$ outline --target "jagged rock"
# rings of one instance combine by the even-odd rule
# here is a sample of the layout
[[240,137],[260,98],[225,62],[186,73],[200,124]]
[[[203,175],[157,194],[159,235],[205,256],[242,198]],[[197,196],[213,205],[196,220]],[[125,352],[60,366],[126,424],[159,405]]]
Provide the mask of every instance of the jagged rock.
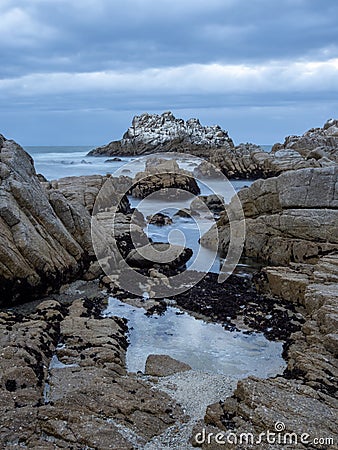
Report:
[[208,127],[202,127],[197,119],[191,119],[185,122],[181,119],[176,119],[169,111],[160,116],[147,114],[134,117],[132,126],[128,130],[120,141],[114,141],[107,145],[93,150],[88,154],[93,155],[136,155],[160,152],[187,152],[207,159],[211,164],[201,164],[194,171],[195,176],[205,178],[216,178],[222,173],[229,178],[241,179],[245,178],[250,179],[265,178],[278,175],[285,171],[306,168],[315,168],[331,166],[338,162],[338,138],[337,134],[338,120],[331,119],[324,124],[323,128],[310,129],[301,136],[290,136],[285,138],[284,144],[275,144],[270,153],[266,152],[259,146],[249,143],[242,143],[235,147],[227,132],[223,130],[218,126]]
[[50,191],[47,195],[36,174],[32,159],[18,144],[1,137],[0,142],[0,174],[1,178],[0,195],[0,278],[1,282],[0,295],[0,304],[11,302],[27,300],[32,297],[40,295],[51,289],[57,288],[63,283],[81,274],[88,264],[93,253],[90,241],[90,217],[88,211],[79,203],[74,202],[70,203],[60,192]]
[[[131,236],[131,227],[140,238],[140,245],[146,245],[148,241],[142,229],[144,222],[142,214],[131,209],[128,199],[124,194],[130,187],[133,180],[124,176],[117,178],[97,175],[78,177],[68,177],[49,182],[43,181],[36,174],[32,159],[18,144],[1,137],[0,160],[1,185],[0,190],[0,223],[1,227],[0,240],[0,304],[11,302],[25,301],[51,291],[79,276],[90,279],[101,274],[103,270],[97,265],[91,265],[87,273],[87,267],[99,252],[97,248],[93,249],[92,236],[104,249],[111,234],[109,227],[114,226],[114,239],[109,249],[109,257],[116,261],[117,268],[120,255],[125,256],[134,247]],[[95,205],[100,214],[96,218],[99,225],[91,230],[91,215]],[[109,188],[101,189],[109,183]],[[95,203],[100,192],[99,202]]]
[[153,158],[151,158],[146,161],[145,171],[137,173],[134,179],[134,183],[131,192],[134,197],[141,198],[147,197],[152,193],[154,198],[164,198],[167,200],[173,200],[182,199],[187,193],[191,193],[195,195],[199,194],[200,190],[195,180],[190,173],[180,169],[176,161],[172,160]]
[[213,213],[219,213],[225,211],[225,206],[223,197],[215,194],[204,196],[200,196],[192,201],[190,205],[190,209],[193,214],[198,213],[205,212],[206,208]]
[[88,154],[92,156],[105,155],[138,155],[159,152],[187,152],[193,154],[202,156],[212,149],[223,147],[233,147],[233,142],[229,137],[227,131],[222,130],[220,126],[202,126],[198,119],[192,119],[185,121],[181,119],[176,119],[171,112],[165,112],[161,115],[144,113],[140,116],[133,117],[132,125],[126,132],[121,140],[112,142],[106,145],[93,150]]
[[191,209],[183,208],[179,210],[174,214],[174,216],[184,218],[191,218],[192,216],[192,211],[189,210]]
[[168,216],[162,213],[157,213],[153,215],[148,217],[147,218],[150,224],[154,224],[159,226],[163,226],[172,224],[172,219]]
[[301,136],[287,136],[283,144],[276,144],[273,148],[273,153],[281,152],[285,149],[292,149],[301,155],[305,158],[309,159],[313,158],[320,162],[322,158],[327,158],[327,160],[332,160],[338,163],[338,154],[337,150],[338,146],[338,119],[329,119],[322,128],[313,128],[306,132]]
[[148,355],[145,366],[145,374],[155,376],[162,377],[171,375],[175,373],[191,370],[191,367],[187,364],[183,362],[177,360],[167,355]]
[[[221,170],[228,178],[265,178],[278,175],[285,171],[302,169],[303,168],[316,168],[334,166],[338,161],[338,144],[337,127],[338,121],[331,119],[324,124],[323,128],[318,128],[312,129],[306,132],[301,136],[289,136],[285,138],[284,144],[275,144],[270,153],[264,151],[259,146],[252,144],[241,144],[232,149],[228,148],[217,149],[210,155],[210,162]],[[199,170],[203,173],[203,167]]]

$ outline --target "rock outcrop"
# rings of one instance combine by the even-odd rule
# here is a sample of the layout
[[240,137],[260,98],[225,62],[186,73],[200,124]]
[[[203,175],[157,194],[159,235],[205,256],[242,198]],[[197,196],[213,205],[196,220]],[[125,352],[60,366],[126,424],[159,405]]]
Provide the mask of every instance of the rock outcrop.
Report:
[[[201,427],[207,427],[207,432],[222,433],[229,431],[238,437],[243,433],[250,433],[257,438],[261,433],[281,431],[282,439],[293,433],[293,439],[280,444],[296,444],[294,439],[298,439],[297,448],[318,448],[314,443],[314,438],[327,438],[319,448],[327,448],[338,440],[336,425],[338,410],[336,398],[338,369],[337,356],[338,331],[337,327],[338,307],[337,285],[338,277],[338,202],[337,181],[338,167],[306,169],[286,173],[268,180],[259,180],[250,187],[239,193],[246,217],[247,233],[244,252],[248,256],[255,257],[265,263],[274,263],[274,267],[265,267],[255,278],[256,286],[261,293],[278,298],[281,306],[292,302],[303,322],[301,329],[292,334],[284,347],[284,356],[288,363],[287,368],[282,376],[266,380],[250,377],[239,382],[233,396],[209,407],[206,413],[205,422],[196,429],[196,433],[201,432]],[[229,236],[228,218],[224,215],[218,223],[223,249],[227,248]],[[239,449],[257,448],[254,444],[237,442]],[[264,439],[258,448],[270,449],[271,445]],[[200,445],[195,440],[194,444],[206,449],[216,448],[205,443]],[[307,442],[300,442],[300,436],[307,432]],[[233,448],[229,442],[223,448]],[[276,427],[277,423],[282,424],[279,431]],[[201,242],[208,242],[207,235]]]
[[[337,184],[338,166],[333,167],[290,171],[277,177],[264,180],[258,180],[249,187],[241,190],[238,194],[245,216],[246,234],[243,255],[259,259],[266,263],[279,264],[286,264],[290,262],[307,263],[316,263],[319,257],[338,249],[338,197]],[[217,224],[220,241],[222,251],[227,252],[230,236],[229,218],[224,212]],[[201,240],[202,245],[213,247],[214,229],[210,233],[206,233]]]
[[134,179],[131,192],[134,197],[140,198],[144,198],[152,194],[156,196],[156,198],[163,198],[167,200],[173,200],[182,199],[184,195],[184,191],[189,195],[188,193],[199,195],[200,191],[196,181],[190,173],[180,168],[175,160],[170,160],[155,158],[149,158],[146,162],[145,171],[137,173]]
[[[265,178],[278,175],[285,171],[306,168],[317,168],[331,166],[338,162],[338,120],[331,119],[326,122],[322,128],[315,128],[306,132],[301,136],[288,136],[283,144],[275,144],[269,154],[257,145],[248,143],[235,146],[226,131],[222,130],[219,126],[203,127],[197,119],[191,119],[185,122],[181,119],[176,119],[169,111],[160,115],[145,114],[134,117],[132,127],[130,127],[121,140],[112,142],[105,146],[93,150],[88,154],[93,156],[108,155],[137,155],[161,152],[177,152],[188,153],[208,159],[210,163],[223,172],[230,179],[250,179]],[[217,171],[210,171],[210,167],[203,167],[203,162],[200,168],[195,169],[196,174],[211,177],[217,176]]]
[[[278,175],[286,171],[307,168],[317,168],[331,166],[335,165],[338,161],[338,120],[329,119],[322,128],[315,128],[306,132],[301,136],[288,136],[283,144],[275,144],[270,152],[264,152],[262,148],[253,144],[241,144],[233,148],[228,148],[216,149],[210,156],[210,162],[218,168],[229,178],[249,178],[253,179],[260,178],[265,178]],[[203,169],[199,170],[203,173]]]
[[[287,368],[282,376],[266,380],[255,377],[250,377],[239,382],[233,396],[208,407],[205,417],[205,423],[198,426],[195,431],[200,433],[203,426],[208,428],[207,432],[222,433],[230,432],[239,439],[240,433],[252,433],[254,440],[249,442],[238,442],[238,449],[259,448],[254,444],[260,433],[266,433],[268,429],[272,434],[280,431],[281,439],[287,439],[279,444],[292,444],[294,448],[335,448],[338,438],[336,423],[338,413],[337,396],[338,365],[337,358],[338,331],[337,327],[338,307],[337,282],[338,276],[338,253],[321,258],[317,264],[313,265],[302,264],[289,267],[277,267],[265,268],[257,280],[257,285],[261,291],[278,297],[282,301],[293,301],[296,307],[300,308],[305,319],[301,329],[292,335],[284,349],[284,356],[288,362]],[[264,449],[276,448],[264,438],[258,447]],[[322,438],[321,445],[315,445],[315,438]],[[211,449],[215,447],[204,444],[200,446],[204,449]],[[233,448],[229,442],[223,448]],[[300,437],[306,433],[306,438],[303,442]],[[191,442],[197,442],[194,436]],[[279,430],[276,424],[281,424]]]
[[180,409],[165,393],[153,390],[151,385],[139,378],[126,372],[125,365],[127,327],[124,319],[113,317],[101,317],[102,297],[86,298],[76,295],[71,298],[72,304],[68,307],[55,300],[46,300],[38,306],[36,311],[23,316],[14,312],[0,312],[0,403],[1,423],[0,448],[24,447],[38,449],[71,448],[77,449],[92,448],[105,450],[111,448],[134,449],[136,440],[141,447],[154,436],[162,432],[183,415]]
[[293,150],[307,159],[314,159],[323,162],[328,160],[332,160],[338,162],[338,119],[329,119],[322,128],[313,128],[306,132],[301,136],[287,136],[283,144],[275,144],[272,150],[273,154],[287,150]]
[[222,130],[220,126],[202,126],[198,119],[190,119],[185,122],[183,119],[176,119],[171,112],[165,112],[161,115],[144,113],[140,116],[133,117],[132,125],[126,132],[121,140],[112,142],[104,146],[92,150],[89,155],[93,156],[106,155],[138,155],[161,152],[177,152],[188,153],[200,156],[207,155],[213,149],[224,147],[233,147],[233,142],[229,137],[227,131]]
[[26,301],[30,298],[41,295],[80,275],[86,268],[93,255],[90,237],[90,215],[84,206],[76,202],[69,202],[60,191],[50,190],[47,194],[36,175],[32,159],[19,145],[0,136],[0,278],[1,282],[0,293],[0,304],[18,301]]

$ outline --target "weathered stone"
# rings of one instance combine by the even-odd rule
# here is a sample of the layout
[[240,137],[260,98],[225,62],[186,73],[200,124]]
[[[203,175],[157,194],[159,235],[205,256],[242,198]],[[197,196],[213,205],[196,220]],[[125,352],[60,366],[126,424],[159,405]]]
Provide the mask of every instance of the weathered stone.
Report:
[[183,199],[186,194],[190,193],[196,195],[200,193],[200,190],[195,179],[194,179],[190,173],[180,169],[176,161],[155,158],[151,158],[146,161],[145,171],[136,174],[131,192],[134,197],[141,198],[145,198],[152,194],[153,199],[159,198],[169,200],[174,200]]
[[178,372],[182,372],[186,371],[191,370],[191,367],[187,364],[183,362],[177,360],[173,358],[168,355],[149,355],[147,358],[145,368],[145,374],[149,375],[162,377],[171,375]]
[[87,211],[78,203],[69,203],[61,193],[51,191],[46,194],[36,174],[31,157],[16,143],[2,138],[0,152],[0,162],[3,169],[2,174],[0,192],[0,277],[1,281],[0,298],[0,303],[22,301],[42,294],[51,289],[56,289],[63,283],[81,274],[86,267],[93,254],[90,239],[90,217]]
[[[275,264],[288,264],[290,261],[300,263],[316,262],[320,256],[338,249],[338,230],[336,225],[338,221],[337,196],[336,184],[338,172],[338,166],[326,168],[316,169],[306,169],[285,173],[276,178],[255,181],[250,188],[243,189],[238,195],[242,205],[245,217],[246,233],[246,238],[244,246],[244,256],[254,257]],[[217,228],[221,250],[227,252],[230,240],[230,226],[228,217],[224,212],[217,224],[201,238],[201,244],[213,248],[216,243],[214,235]]]
[[136,248],[129,253],[126,258],[126,262],[132,266],[141,267],[150,267],[157,264],[168,266],[172,268],[177,268],[182,266],[192,257],[192,250],[181,246],[165,243],[152,243],[145,246]]
[[129,439],[131,435],[142,446],[154,436],[161,433],[183,416],[180,409],[166,394],[152,389],[151,385],[126,372],[125,355],[127,344],[126,334],[127,328],[123,318],[102,318],[102,298],[75,299],[67,310],[56,301],[49,301],[39,304],[35,312],[23,317],[13,313],[0,313],[0,401],[1,425],[0,448],[10,448],[19,445],[31,448],[68,448],[81,449],[88,447],[103,450],[111,448],[131,449],[135,446]]
[[223,130],[218,126],[202,126],[198,119],[191,119],[185,122],[184,120],[175,118],[171,112],[165,112],[160,115],[146,113],[133,118],[132,125],[126,132],[121,140],[111,142],[104,146],[92,150],[89,154],[94,156],[99,155],[138,155],[159,152],[186,152],[200,156],[204,155],[206,149],[213,149],[225,146],[233,147],[233,142],[229,137],[227,132]]
[[148,217],[147,218],[150,224],[154,224],[159,226],[163,226],[172,224],[172,219],[168,216],[165,214],[161,213],[157,213],[153,215]]

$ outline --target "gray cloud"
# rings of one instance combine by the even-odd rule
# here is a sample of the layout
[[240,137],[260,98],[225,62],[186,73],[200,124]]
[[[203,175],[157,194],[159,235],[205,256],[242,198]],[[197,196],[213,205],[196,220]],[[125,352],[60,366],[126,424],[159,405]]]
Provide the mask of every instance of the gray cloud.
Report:
[[271,59],[310,58],[314,55],[325,57],[325,51],[329,51],[331,57],[338,56],[338,32],[335,19],[338,15],[338,3],[334,0],[320,2],[312,0],[300,1],[295,0],[289,1],[254,0],[220,1],[163,0],[159,2],[154,0],[119,0],[112,2],[108,0],[83,1],[67,0],[50,1],[34,0],[7,0],[2,6],[2,38],[0,48],[7,56],[9,74],[49,71],[51,67],[57,71],[85,71],[111,69],[122,67],[160,67],[193,63],[261,62]]
[[275,2],[266,0],[120,0],[1,0],[0,7],[2,37],[0,41],[0,120],[6,124],[5,115],[8,111],[19,116],[29,113],[41,120],[43,112],[82,116],[92,113],[93,121],[112,110],[137,112],[167,109],[208,111],[225,108],[241,108],[245,116],[245,108],[284,108],[283,120],[294,105],[308,117],[308,109],[335,113],[337,107],[338,81],[338,30],[336,23],[338,4],[337,0],[282,0]]

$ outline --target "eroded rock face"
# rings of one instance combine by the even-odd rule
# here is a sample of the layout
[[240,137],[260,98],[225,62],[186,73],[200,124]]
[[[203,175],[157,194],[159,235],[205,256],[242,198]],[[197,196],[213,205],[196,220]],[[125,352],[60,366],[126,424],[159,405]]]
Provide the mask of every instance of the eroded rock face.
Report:
[[[94,279],[102,274],[102,269],[95,260],[100,250],[93,247],[92,236],[103,248],[107,248],[112,225],[115,238],[110,248],[110,256],[116,263],[111,265],[118,268],[118,259],[128,254],[134,247],[130,235],[132,229],[139,238],[139,245],[145,245],[149,242],[142,229],[144,222],[143,215],[131,209],[128,199],[124,194],[130,187],[132,180],[124,176],[117,178],[97,175],[78,177],[68,177],[53,181],[47,182],[36,175],[32,159],[18,144],[1,137],[0,162],[1,185],[0,190],[0,281],[0,305],[13,302],[23,302],[58,289],[61,285],[79,277]],[[97,216],[98,226],[91,231],[91,216],[95,205],[100,212]],[[95,203],[100,192],[99,203]],[[101,190],[109,184],[108,188]]]
[[[238,195],[241,201],[245,216],[246,234],[243,256],[253,257],[274,264],[287,264],[291,262],[316,262],[320,256],[338,249],[338,231],[337,227],[338,217],[338,195],[337,186],[338,166],[325,168],[307,169],[288,172],[277,177],[266,180],[258,180],[248,188],[241,190]],[[225,212],[217,224],[222,250],[226,252],[229,244],[230,234],[229,220]],[[201,240],[202,245],[211,246],[215,245],[210,233],[206,233]]]
[[69,202],[60,191],[52,190],[46,193],[36,174],[32,159],[18,144],[1,137],[0,142],[0,265],[0,304],[8,302],[23,301],[42,294],[81,274],[88,264],[93,254],[90,241],[90,216],[86,208],[78,202]]
[[136,174],[131,192],[134,197],[143,198],[147,197],[151,194],[153,194],[153,198],[160,198],[168,200],[173,200],[182,199],[185,194],[183,191],[189,192],[195,195],[199,195],[200,191],[196,181],[190,173],[180,168],[175,160],[170,160],[155,158],[147,159],[144,173],[143,171]]
[[212,149],[223,147],[233,147],[233,142],[229,137],[227,131],[222,130],[220,126],[202,126],[198,119],[190,119],[185,122],[184,120],[175,118],[171,112],[165,112],[160,115],[146,113],[133,118],[132,125],[126,132],[121,140],[112,142],[107,145],[92,150],[89,154],[93,156],[104,155],[137,155],[160,152],[185,152],[197,155],[202,155],[207,153]]
[[217,170],[213,170],[210,166],[201,164],[195,171],[196,176],[211,177],[219,176],[217,168],[230,179],[255,179],[276,176],[286,171],[307,168],[316,168],[332,166],[338,162],[338,137],[337,133],[338,125],[338,120],[331,119],[325,123],[323,127],[309,130],[301,136],[288,136],[283,144],[275,144],[269,153],[264,151],[260,146],[249,143],[241,143],[235,147],[227,132],[218,126],[208,127],[202,127],[197,119],[191,119],[185,122],[181,119],[176,119],[172,113],[168,112],[161,115],[144,114],[133,119],[133,123],[120,141],[114,141],[107,145],[90,151],[90,155],[137,155],[173,151],[193,154],[207,159]]
[[262,147],[252,144],[241,144],[233,148],[228,148],[216,149],[210,156],[210,162],[221,170],[229,178],[236,178],[240,179],[247,178],[255,179],[275,176],[290,170],[296,170],[304,168],[316,168],[334,166],[338,160],[338,137],[337,133],[338,125],[338,121],[331,119],[324,124],[323,128],[318,128],[312,129],[306,132],[301,136],[292,136],[286,137],[284,144],[275,144],[269,153],[263,151]]
[[294,334],[289,344],[287,353],[288,357],[288,374],[296,376],[300,374],[307,384],[313,388],[329,395],[335,395],[337,391],[338,364],[337,360],[338,350],[338,294],[337,290],[338,270],[338,253],[322,257],[316,265],[300,264],[294,264],[289,267],[268,267],[264,269],[256,281],[257,286],[260,291],[284,300],[292,301],[296,305],[305,309],[307,319],[300,332]]

